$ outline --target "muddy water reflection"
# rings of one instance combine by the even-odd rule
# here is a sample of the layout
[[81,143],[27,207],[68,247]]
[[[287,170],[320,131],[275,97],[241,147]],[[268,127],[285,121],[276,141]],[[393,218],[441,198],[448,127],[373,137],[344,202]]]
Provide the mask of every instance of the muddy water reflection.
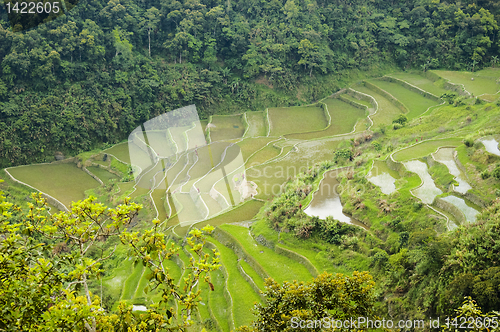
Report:
[[382,161],[375,161],[372,168],[367,176],[368,180],[375,185],[379,186],[382,192],[383,193],[388,195],[396,191],[395,181],[400,177],[398,172],[392,170],[388,168],[386,162]]
[[338,193],[341,189],[336,178],[337,174],[336,170],[325,172],[325,173],[318,190],[313,194],[313,198],[309,206],[303,211],[310,216],[316,216],[322,219],[326,219],[327,216],[332,216],[333,218],[342,222],[353,224],[367,229],[366,226],[357,220],[347,215],[342,212],[342,204]]
[[436,196],[442,194],[442,191],[436,187],[434,182],[432,178],[428,172],[427,164],[418,160],[413,160],[404,163],[404,166],[410,171],[419,175],[422,181],[422,185],[416,189],[412,190],[413,194],[422,200],[425,204],[431,204]]
[[476,217],[479,212],[479,211],[469,206],[464,199],[454,196],[451,195],[443,198],[442,199],[456,206],[465,216],[468,222],[474,222],[476,221]]
[[459,169],[453,157],[454,152],[454,148],[440,148],[437,152],[433,154],[434,159],[439,162],[445,165],[449,170],[450,174],[455,175],[455,180],[460,184],[454,187],[454,190],[460,193],[465,194],[468,190],[472,188],[467,181],[465,174]]
[[481,141],[485,147],[486,151],[487,151],[498,156],[500,156],[500,151],[498,148],[498,142],[494,139],[489,139],[487,140],[485,139]]

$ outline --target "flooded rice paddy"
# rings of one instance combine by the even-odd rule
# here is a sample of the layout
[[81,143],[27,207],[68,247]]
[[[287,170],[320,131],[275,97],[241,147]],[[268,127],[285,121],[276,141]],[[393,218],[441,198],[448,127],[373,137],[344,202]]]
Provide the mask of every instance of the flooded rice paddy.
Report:
[[395,181],[400,178],[399,173],[390,169],[384,161],[374,161],[373,167],[368,174],[367,177],[370,182],[379,187],[383,193],[388,195],[396,191]]
[[339,221],[355,225],[365,228],[367,227],[357,220],[347,215],[342,212],[343,208],[340,199],[338,191],[339,183],[336,178],[337,174],[336,169],[325,173],[318,190],[313,194],[313,198],[309,206],[303,211],[310,216],[315,216],[321,219],[326,219],[326,217],[330,216]]
[[404,163],[404,166],[410,171],[417,174],[421,178],[422,182],[421,186],[416,189],[412,190],[413,194],[417,197],[422,200],[423,203],[430,204],[434,201],[434,198],[443,192],[438,188],[436,186],[432,178],[428,172],[427,164],[421,161],[417,160],[413,160]]
[[485,147],[486,151],[495,155],[500,156],[500,151],[498,148],[498,142],[494,139],[485,139],[481,141]]
[[440,148],[437,152],[433,154],[434,159],[439,162],[443,164],[448,168],[450,173],[454,176],[459,185],[454,187],[454,190],[460,193],[465,194],[468,190],[473,189],[467,181],[465,174],[459,169],[453,157],[454,148]]

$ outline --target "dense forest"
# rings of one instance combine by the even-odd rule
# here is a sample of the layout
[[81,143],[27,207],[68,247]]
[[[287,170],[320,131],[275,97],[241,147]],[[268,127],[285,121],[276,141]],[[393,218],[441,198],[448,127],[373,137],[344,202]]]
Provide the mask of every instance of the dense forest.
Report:
[[475,69],[498,61],[500,4],[494,0],[466,1],[416,0],[408,1],[362,0],[313,1],[309,0],[250,0],[244,1],[198,0],[108,1],[83,0],[67,14],[31,30],[24,31],[22,26],[11,27],[5,13],[0,22],[0,127],[0,166],[5,166],[52,160],[56,151],[71,154],[123,140],[139,123],[171,109],[195,103],[203,116],[245,110],[258,110],[275,105],[293,105],[313,101],[332,93],[354,77],[369,75],[385,67],[416,68],[425,70],[430,68]]

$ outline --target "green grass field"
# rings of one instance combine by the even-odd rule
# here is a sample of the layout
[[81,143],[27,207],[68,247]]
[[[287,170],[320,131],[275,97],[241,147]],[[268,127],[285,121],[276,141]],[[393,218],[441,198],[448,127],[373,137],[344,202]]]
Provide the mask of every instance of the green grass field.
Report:
[[373,79],[368,81],[389,93],[403,103],[410,112],[405,115],[410,119],[412,119],[419,116],[425,112],[429,107],[440,104],[439,102],[426,98],[419,94],[403,87],[401,85],[391,82],[379,79]]
[[271,124],[271,129],[270,136],[280,136],[290,134],[324,130],[328,126],[328,121],[325,117],[322,109],[318,107],[309,106],[311,107],[270,108],[269,109],[269,116]]
[[394,105],[391,101],[363,85],[360,84],[353,86],[353,89],[371,96],[377,101],[378,107],[376,114],[372,115],[371,118],[374,123],[374,127],[389,124],[401,114],[402,114],[402,111]]
[[484,94],[495,95],[500,89],[500,85],[495,82],[500,76],[500,68],[488,68],[477,72],[460,72],[452,71],[434,70],[431,71],[455,84],[463,84],[466,90],[473,94],[474,96],[478,96]]
[[445,93],[451,92],[443,87],[444,79],[441,79],[435,82],[432,81],[421,75],[414,73],[398,72],[387,75],[388,76],[400,79],[421,89],[433,94],[438,97]]
[[267,135],[266,122],[266,117],[265,112],[261,111],[256,112],[246,112],[246,117],[249,127],[247,133],[246,131],[245,137],[252,137],[265,136]]
[[424,142],[402,150],[397,152],[393,156],[394,160],[401,162],[404,161],[421,158],[430,154],[436,152],[439,147],[448,146],[458,146],[462,144],[462,138],[448,138],[450,139],[433,140]]
[[210,136],[211,142],[215,142],[227,140],[232,139],[241,138],[245,130],[244,124],[242,120],[242,115],[216,115],[212,116],[212,124],[217,127],[210,129]]
[[131,300],[135,297],[136,290],[141,278],[144,270],[145,269],[141,262],[134,262],[135,266],[133,265],[124,284],[122,294],[120,300]]
[[[223,214],[214,217],[202,222],[195,224],[194,227],[200,229],[208,225],[214,226],[219,226],[228,223],[238,222],[241,221],[252,220],[259,211],[264,204],[263,202],[255,200],[250,200]],[[189,227],[177,227],[175,231],[179,235],[184,237],[187,232]]]
[[373,106],[371,103],[365,100],[361,100],[354,97],[346,93],[347,94],[342,94],[343,97],[348,99],[349,100],[359,104],[367,107],[368,108],[372,108]]
[[233,305],[232,310],[235,326],[248,325],[250,324],[254,317],[252,313],[248,308],[252,308],[254,304],[261,301],[260,297],[252,288],[248,282],[243,278],[238,270],[237,265],[238,258],[232,250],[226,247],[213,238],[208,239],[215,245],[220,253],[221,261],[228,275],[227,284],[227,288],[231,296]]
[[230,331],[229,321],[233,319],[230,315],[230,303],[226,299],[224,295],[224,290],[226,287],[226,279],[223,274],[219,269],[215,271],[211,272],[211,279],[214,286],[214,291],[209,293],[209,305],[214,315],[222,330],[223,331]]
[[308,270],[301,264],[287,257],[278,254],[271,249],[263,246],[259,244],[253,239],[249,233],[249,229],[244,227],[232,225],[222,225],[220,228],[232,235],[245,249],[264,269],[273,279],[280,283],[286,280],[291,281],[291,280],[306,281],[310,280],[312,276]]
[[43,164],[24,166],[12,168],[8,170],[15,178],[36,188],[56,198],[68,207],[72,202],[85,199],[85,191],[92,188],[98,187],[99,183],[73,163],[66,163],[62,164]]
[[326,129],[321,131],[309,133],[303,133],[301,134],[298,132],[294,134],[286,135],[286,138],[306,140],[314,139],[348,133],[353,131],[354,127],[358,121],[366,117],[366,111],[360,108],[355,107],[338,99],[332,98],[328,98],[321,101],[326,104],[331,118],[331,125]]
[[240,265],[243,269],[246,274],[250,276],[259,289],[263,291],[265,287],[264,286],[264,280],[248,263],[243,260],[240,260],[239,263]]
[[152,197],[156,207],[158,211],[158,219],[162,221],[166,219],[167,215],[171,215],[169,210],[168,212],[165,206],[165,200],[166,194],[164,189],[155,189],[151,194]]

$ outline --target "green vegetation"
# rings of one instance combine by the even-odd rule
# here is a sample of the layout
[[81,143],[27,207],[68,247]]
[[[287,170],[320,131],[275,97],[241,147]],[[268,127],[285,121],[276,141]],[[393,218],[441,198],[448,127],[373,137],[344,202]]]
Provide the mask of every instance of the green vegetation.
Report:
[[496,68],[490,68],[475,72],[461,72],[453,71],[435,70],[433,72],[454,84],[462,84],[466,90],[475,96],[486,94],[494,95],[500,90],[497,81],[500,76],[500,70]]
[[392,73],[386,76],[397,78],[415,86],[423,90],[433,94],[438,97],[445,93],[451,92],[443,87],[445,80],[441,79],[434,82],[428,79],[422,74],[406,72],[399,72],[397,73]]
[[104,182],[108,182],[112,180],[119,180],[119,177],[103,168],[94,166],[87,167],[87,171],[88,170],[93,174],[97,176],[100,180]]
[[376,100],[378,106],[377,111],[374,115],[371,116],[375,127],[391,123],[391,121],[403,112],[395,106],[391,101],[363,85],[360,84],[353,86],[353,89],[371,96]]
[[266,126],[266,117],[265,112],[260,111],[258,112],[246,112],[245,114],[247,122],[249,127],[244,137],[252,137],[265,136],[267,135]]
[[[292,280],[305,281],[310,279],[311,275],[307,269],[301,264],[281,255],[277,254],[273,250],[256,243],[249,233],[248,228],[231,225],[222,225],[220,228],[232,235],[245,249],[264,269],[273,279],[282,284],[285,280],[289,281]],[[287,266],[286,270],[281,269],[282,266]]]
[[[326,128],[328,124],[328,119],[326,119],[323,109],[320,107],[315,107],[311,106],[309,107],[274,108],[269,108],[269,119],[271,126],[270,136],[279,136],[296,133],[303,133],[322,130]],[[301,121],[301,119],[307,119],[307,121]]]
[[242,120],[242,115],[223,116],[219,116],[213,115],[211,124],[215,125],[215,127],[210,129],[210,136],[211,142],[215,142],[233,139],[242,137],[245,130],[244,124]]
[[251,287],[244,279],[238,270],[237,265],[238,258],[232,250],[224,246],[214,239],[210,237],[209,241],[213,243],[221,254],[221,261],[226,271],[227,277],[226,284],[227,284],[226,288],[230,295],[231,293],[232,306],[231,310],[235,326],[247,325],[253,320],[253,313],[247,309],[252,308],[255,304],[260,302],[260,298]]
[[41,191],[46,193],[61,201],[64,205],[69,206],[74,200],[75,202],[85,198],[84,192],[89,189],[99,186],[99,183],[81,169],[79,169],[75,163],[64,163],[60,164],[48,164],[34,165],[11,168],[8,170],[17,180],[27,183]]
[[[312,139],[331,136],[348,133],[353,131],[355,126],[361,118],[367,117],[365,109],[355,107],[338,99],[328,98],[321,101],[322,103],[326,104],[331,121],[330,126],[324,130],[312,133],[296,134],[287,135],[286,137],[292,139]],[[367,128],[362,128],[363,130]]]
[[103,151],[104,153],[108,153],[114,156],[120,160],[127,163],[130,163],[129,146],[128,142],[124,142],[116,145],[110,148]]
[[[0,195],[0,330],[82,330],[125,331],[130,328],[149,329],[163,324],[165,330],[231,330],[248,323],[241,331],[290,329],[286,319],[294,309],[310,319],[336,315],[372,315],[397,319],[451,316],[458,307],[457,316],[485,316],[470,298],[459,308],[464,296],[473,297],[485,312],[500,308],[498,253],[499,233],[500,157],[486,152],[479,139],[500,134],[499,88],[498,43],[500,13],[497,1],[297,1],[105,1],[90,0],[79,3],[62,17],[25,32],[21,23],[11,27],[6,13],[0,14],[0,61],[0,162],[16,178],[58,199],[72,209],[70,214],[47,209],[38,195],[30,207],[25,204],[31,190],[1,172],[7,199]],[[472,188],[462,198],[482,211],[476,222],[452,229],[458,218],[413,196],[423,180],[400,162],[420,158],[425,159],[440,146],[456,146],[457,158]],[[148,120],[178,107],[195,104],[202,124],[148,133],[148,142],[161,156],[196,148],[167,166],[165,160],[149,169],[152,173],[133,182],[132,170],[149,168],[149,156],[129,134]],[[325,172],[346,166],[335,178],[340,199],[338,209],[367,227],[357,227],[332,219],[309,216],[305,211]],[[241,150],[246,168],[227,164],[227,185],[220,169],[196,183],[212,217],[205,221],[206,212],[194,201],[191,186],[214,167],[211,162],[193,164],[194,160],[220,157],[230,142],[239,145],[226,151],[230,157]],[[387,195],[365,178],[374,160],[387,160],[385,172],[394,175],[396,191]],[[429,160],[431,182],[446,192],[454,182],[446,166]],[[193,227],[180,227],[179,222],[202,219],[196,226],[211,224],[220,228],[213,234],[227,239],[205,244],[205,237]],[[379,78],[387,73],[444,99],[444,106],[402,86]],[[227,204],[214,198],[214,192],[237,187],[233,198],[236,203],[247,189],[252,190],[246,201],[224,210]],[[175,196],[151,187],[153,177],[159,182],[165,171],[181,194]],[[71,156],[104,182],[102,186],[75,164],[32,164],[61,158]],[[351,97],[340,89],[349,87],[373,97],[379,106],[368,119],[371,103]],[[211,120],[210,139],[227,143],[203,148],[204,139],[192,133],[205,129]],[[263,299],[237,268],[241,267],[265,293]],[[147,305],[148,313],[135,313],[127,304]],[[316,311],[327,299],[336,303],[326,310]],[[331,298],[313,297],[318,286]],[[250,311],[254,302],[261,302],[254,317]],[[243,175],[258,186],[242,183]],[[372,83],[396,97],[385,96]],[[90,164],[108,167],[119,176]],[[461,85],[476,98],[471,98],[461,91]],[[22,206],[14,210],[7,200]],[[220,249],[220,257],[208,247]],[[346,276],[328,276],[323,271]],[[264,274],[275,278],[264,282]]]
[[379,79],[369,80],[373,84],[389,93],[405,105],[408,109],[410,113],[404,114],[410,119],[412,119],[419,116],[428,110],[429,107],[434,106],[440,104],[433,100],[424,97],[418,93],[410,90],[398,84],[392,82],[386,81]]
[[393,156],[394,160],[399,161],[406,161],[412,159],[416,159],[421,158],[430,154],[437,151],[438,147],[454,147],[458,146],[462,144],[462,139],[458,138],[448,138],[450,139],[433,140],[425,141],[421,143],[416,144],[410,147],[397,152]]

